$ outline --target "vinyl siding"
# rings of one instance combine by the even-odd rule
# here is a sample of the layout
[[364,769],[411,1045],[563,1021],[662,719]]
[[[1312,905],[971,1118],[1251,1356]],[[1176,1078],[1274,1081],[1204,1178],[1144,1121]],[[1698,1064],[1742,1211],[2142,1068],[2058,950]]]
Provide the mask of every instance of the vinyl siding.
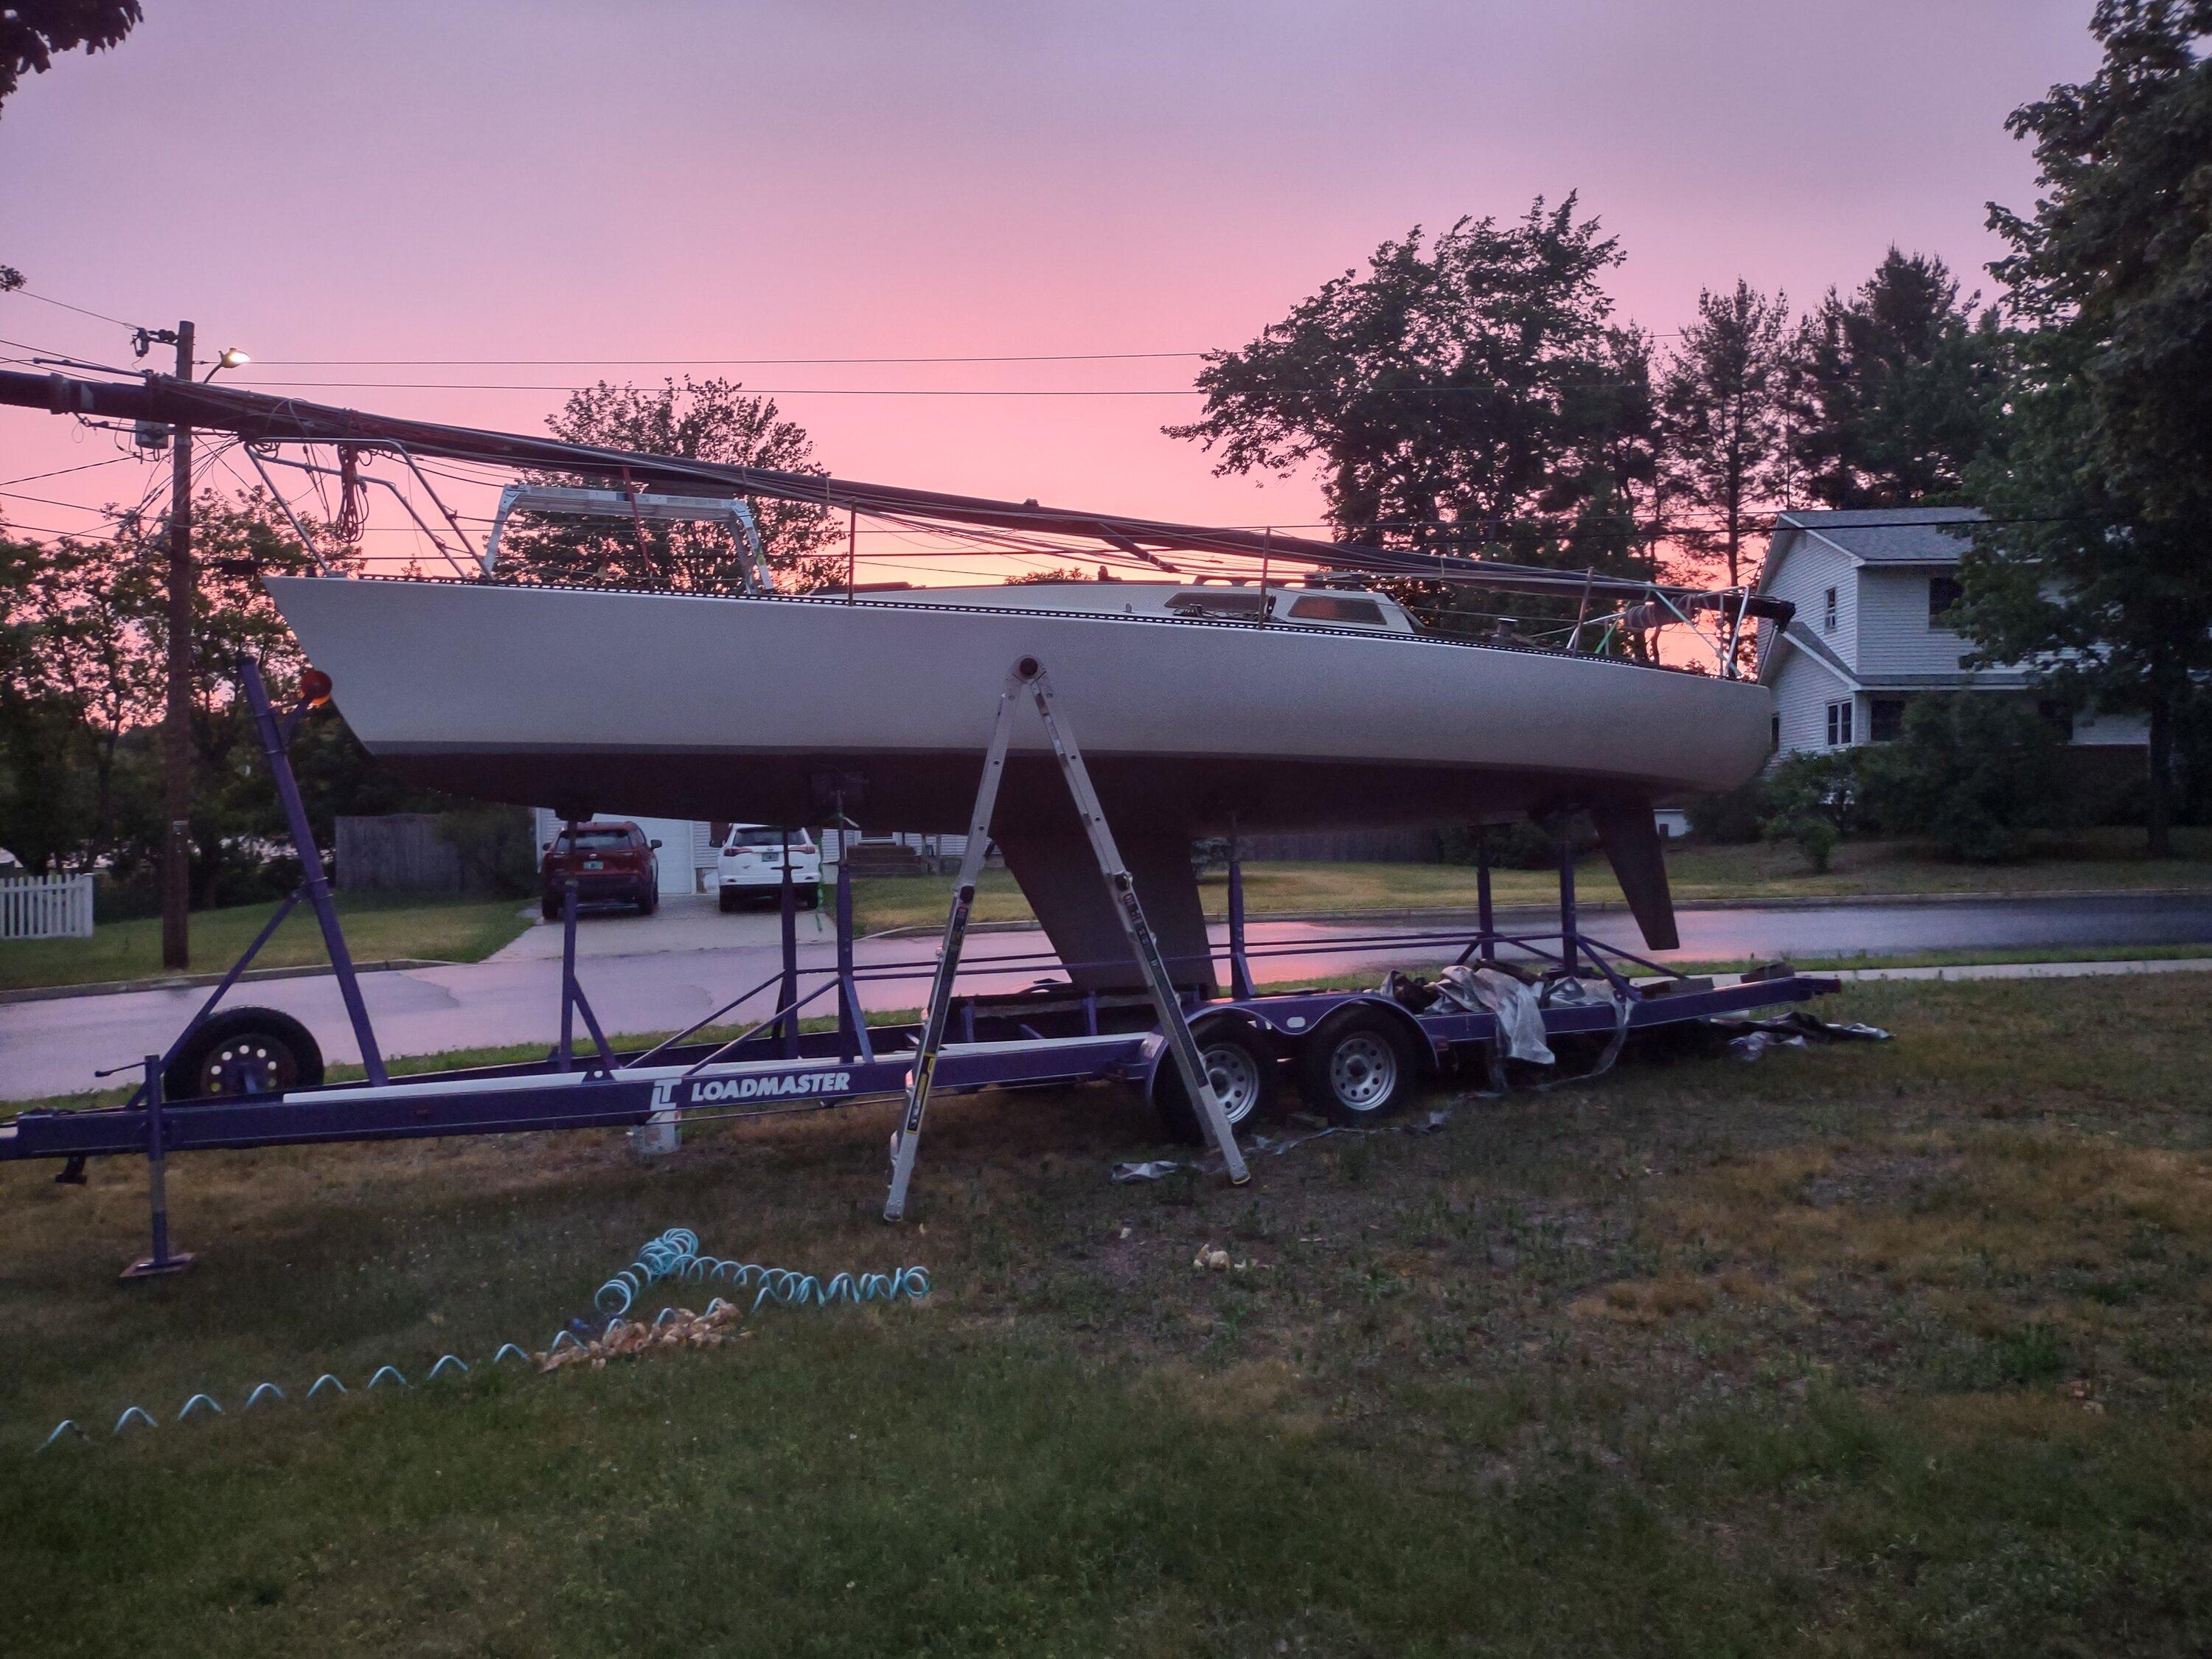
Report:
[[1882,568],[1866,567],[1857,572],[1856,665],[1862,678],[1876,679],[1890,675],[1959,674],[1960,657],[1972,649],[1972,643],[1952,629],[1929,627],[1928,617],[1929,579],[1936,574],[1955,574],[1955,567],[1947,570],[1929,568]]
[[2148,718],[2138,714],[2096,714],[2086,713],[2077,716],[2074,723],[2072,742],[2078,746],[2147,746],[2148,740]]
[[[1802,651],[1792,650],[1784,660],[1773,684],[1777,712],[1781,720],[1778,754],[1826,750],[1826,705],[1850,696],[1848,686],[1827,666]],[[1854,735],[1860,735],[1864,709],[1855,708]]]
[[[1797,625],[1817,637],[1849,665],[1856,662],[1859,623],[1856,570],[1850,557],[1838,550],[1799,532],[1776,538],[1783,545],[1770,550],[1771,577],[1762,591],[1797,606]],[[1832,633],[1822,629],[1826,590],[1832,586],[1838,590],[1837,626]]]

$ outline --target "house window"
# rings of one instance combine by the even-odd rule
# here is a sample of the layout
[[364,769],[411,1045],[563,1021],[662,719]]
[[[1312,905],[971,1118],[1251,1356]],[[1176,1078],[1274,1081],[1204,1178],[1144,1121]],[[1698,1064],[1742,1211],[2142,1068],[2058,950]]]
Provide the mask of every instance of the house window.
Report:
[[1829,702],[1826,706],[1826,732],[1827,745],[1832,748],[1848,746],[1853,744],[1853,705],[1850,700]]
[[1898,740],[1901,735],[1905,702],[1902,697],[1875,697],[1869,701],[1869,740],[1874,743],[1891,743]]
[[1837,587],[1832,586],[1826,588],[1822,619],[1823,632],[1834,633],[1837,628],[1838,596]]
[[1964,597],[1963,584],[1954,576],[1939,575],[1930,578],[1929,586],[1929,623],[1931,628],[1951,628],[1952,615]]

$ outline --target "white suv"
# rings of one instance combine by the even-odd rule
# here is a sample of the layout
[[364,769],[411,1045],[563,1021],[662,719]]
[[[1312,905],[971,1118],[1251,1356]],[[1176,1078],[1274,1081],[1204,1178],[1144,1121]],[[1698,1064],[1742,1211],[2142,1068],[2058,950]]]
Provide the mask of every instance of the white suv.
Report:
[[818,906],[822,863],[819,849],[807,832],[751,824],[732,824],[719,854],[717,873],[720,908],[725,913],[736,911],[748,897],[777,896],[783,878],[784,848],[787,835],[794,897],[799,907],[811,909]]

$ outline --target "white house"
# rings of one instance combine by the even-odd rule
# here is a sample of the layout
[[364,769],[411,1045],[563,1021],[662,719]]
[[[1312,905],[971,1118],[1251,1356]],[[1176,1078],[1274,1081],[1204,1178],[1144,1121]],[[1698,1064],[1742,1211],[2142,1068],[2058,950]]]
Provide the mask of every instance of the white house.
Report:
[[[1764,622],[1759,639],[1759,676],[1776,695],[1774,743],[1778,754],[1837,750],[1898,737],[1906,704],[1915,695],[1964,690],[2030,695],[2030,677],[2019,669],[1967,670],[1960,665],[1975,647],[1948,624],[1961,592],[1958,566],[1980,511],[1971,507],[1788,512],[1778,517],[1758,590],[1796,605],[1797,615],[1784,635]],[[2069,721],[2070,742],[2084,748],[2141,747],[2148,741],[2144,723],[2137,717],[2082,714]],[[2054,704],[2051,718],[2067,718]]]

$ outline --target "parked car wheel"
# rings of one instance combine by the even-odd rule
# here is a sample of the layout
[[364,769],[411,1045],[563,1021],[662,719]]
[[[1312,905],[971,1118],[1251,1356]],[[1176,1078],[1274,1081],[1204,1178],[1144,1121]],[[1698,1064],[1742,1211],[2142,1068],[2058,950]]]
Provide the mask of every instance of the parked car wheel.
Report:
[[1298,1055],[1300,1089],[1308,1104],[1320,1109],[1334,1124],[1349,1127],[1376,1121],[1400,1109],[1418,1091],[1421,1059],[1413,1038],[1400,1023],[1377,1010],[1354,1006],[1333,1016],[1302,1042]]
[[198,1028],[179,1050],[162,1074],[164,1100],[178,1101],[264,1095],[320,1085],[325,1075],[324,1060],[318,1043],[304,1024],[289,1015],[272,1009],[246,1006],[220,1012]]
[[545,896],[541,898],[541,915],[544,920],[550,921],[560,920],[562,915],[562,906],[561,901],[552,896]]
[[718,902],[720,912],[724,914],[735,914],[741,907],[741,895],[738,890],[727,886],[719,889]]
[[[1264,1035],[1243,1025],[1219,1019],[1193,1032],[1211,1087],[1222,1104],[1232,1130],[1273,1110],[1279,1079],[1278,1055]],[[1204,1144],[1205,1129],[1171,1054],[1164,1056],[1154,1079],[1153,1099],[1165,1129],[1172,1138],[1191,1144]]]
[[799,890],[799,902],[801,908],[809,910],[817,910],[821,906],[821,892],[818,885],[810,885]]
[[636,901],[636,907],[640,915],[643,916],[651,916],[658,909],[659,896],[657,886],[647,886],[641,890]]

